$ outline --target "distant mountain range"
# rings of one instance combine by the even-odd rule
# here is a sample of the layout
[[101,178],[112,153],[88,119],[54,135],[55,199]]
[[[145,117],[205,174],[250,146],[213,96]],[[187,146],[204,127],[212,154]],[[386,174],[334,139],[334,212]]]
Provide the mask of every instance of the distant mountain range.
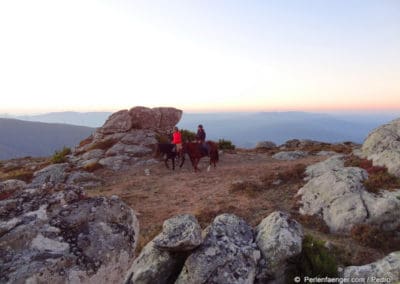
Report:
[[83,126],[92,127],[96,128],[102,126],[106,120],[112,113],[110,112],[74,112],[70,111],[68,112],[55,112],[43,114],[35,115],[18,115],[20,116],[12,115],[5,115],[7,114],[0,115],[0,117],[11,118],[28,121],[32,121],[50,123],[61,123],[75,125]]
[[13,119],[0,118],[0,160],[8,159],[18,157],[31,156],[35,157],[42,156],[48,156],[53,154],[55,150],[61,149],[63,146],[72,147],[76,145],[82,140],[90,135],[94,130],[94,128],[63,124],[54,124],[35,122],[31,122]]
[[[280,145],[290,139],[309,139],[327,142],[335,142],[352,141],[361,144],[371,130],[400,116],[400,112],[387,113],[325,114],[302,112],[260,112],[256,113],[184,113],[178,127],[196,132],[198,123],[204,124],[208,139],[217,140],[223,138],[231,141],[237,146],[250,148],[260,141],[272,141]],[[111,112],[89,112],[85,113],[73,112],[58,112],[45,114],[29,116],[16,116],[12,118],[24,119],[32,122],[10,119],[0,119],[0,159],[7,159],[12,157],[31,156],[47,156],[63,146],[74,146],[93,132],[94,128],[102,126]]]
[[270,141],[281,144],[290,139],[309,139],[333,143],[336,142],[351,141],[361,144],[371,130],[400,116],[400,113],[394,113],[372,114],[365,113],[349,114],[321,114],[302,112],[262,112],[258,113],[218,113],[196,114],[184,113],[179,126],[196,132],[198,124],[203,124],[209,139],[216,140],[222,138],[230,140],[236,145],[242,147],[254,147],[257,142],[262,141]]

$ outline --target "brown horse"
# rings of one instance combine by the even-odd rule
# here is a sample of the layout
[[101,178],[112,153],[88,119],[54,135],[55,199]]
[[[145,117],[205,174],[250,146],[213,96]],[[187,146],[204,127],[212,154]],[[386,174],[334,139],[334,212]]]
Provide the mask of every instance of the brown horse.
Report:
[[156,150],[155,157],[159,157],[162,154],[164,158],[164,162],[166,167],[169,168],[168,164],[168,160],[172,160],[172,169],[175,170],[175,160],[177,157],[181,159],[181,162],[179,166],[180,168],[183,166],[185,159],[184,155],[181,151],[181,153],[177,153],[175,147],[175,145],[170,143],[159,143]]
[[188,154],[189,157],[191,161],[193,167],[195,171],[198,171],[198,164],[201,158],[207,156],[211,157],[210,158],[209,165],[207,169],[207,171],[209,171],[212,164],[216,167],[216,163],[218,162],[219,158],[218,147],[217,143],[211,141],[207,141],[206,143],[208,148],[208,153],[202,149],[202,145],[200,143],[192,142],[184,143],[183,146],[183,152]]

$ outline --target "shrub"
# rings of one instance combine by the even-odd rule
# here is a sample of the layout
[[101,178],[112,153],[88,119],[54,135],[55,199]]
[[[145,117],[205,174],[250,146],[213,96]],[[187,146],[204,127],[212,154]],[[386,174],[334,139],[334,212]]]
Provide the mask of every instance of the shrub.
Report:
[[67,161],[67,160],[66,156],[70,154],[71,153],[71,149],[67,147],[64,146],[62,150],[58,151],[55,151],[54,155],[52,156],[51,161],[54,164],[59,163],[63,163]]
[[196,133],[193,132],[189,130],[183,129],[179,132],[181,132],[182,140],[183,142],[187,142],[194,141],[196,137]]
[[266,186],[271,186],[275,184],[273,183],[280,180],[280,184],[285,184],[292,183],[303,182],[304,177],[305,175],[306,165],[302,164],[295,164],[294,166],[287,169],[287,170],[276,172],[278,173],[269,173],[265,175],[261,178],[262,183]]
[[386,168],[384,168],[384,170],[375,172],[370,174],[369,175],[368,179],[363,182],[364,185],[367,191],[375,193],[377,193],[382,189],[391,190],[400,188],[400,178],[397,177],[387,172]]
[[256,197],[259,192],[265,189],[265,187],[253,181],[239,181],[231,184],[230,189],[230,193],[242,193],[246,194],[251,197]]
[[386,167],[378,166],[374,166],[372,160],[362,159],[353,155],[348,156],[345,161],[345,166],[347,167],[351,166],[365,169],[368,173],[368,178],[363,183],[367,191],[374,193],[379,193],[380,190],[384,189],[388,190],[400,188],[400,178],[397,177],[389,173]]
[[171,139],[167,136],[169,135],[156,135],[156,139],[158,143],[171,143]]
[[218,148],[222,150],[235,150],[236,146],[232,144],[233,143],[229,140],[221,139],[219,139],[218,144]]
[[350,234],[351,238],[355,240],[364,246],[373,247],[378,248],[382,246],[382,241],[386,241],[381,239],[382,235],[381,233],[382,231],[376,226],[365,224],[358,224],[360,225],[355,225],[351,230]]
[[[307,227],[312,229],[317,230],[323,233],[328,234],[330,231],[329,227],[322,218],[317,215],[304,215],[296,213],[296,219],[302,224]],[[298,203],[294,204],[298,206]]]
[[290,262],[292,264],[292,268],[288,271],[287,275],[287,279],[291,284],[294,276],[298,276],[302,279],[307,276],[308,277],[338,277],[337,267],[337,263],[335,258],[332,254],[325,246],[324,241],[316,239],[309,235],[306,235],[303,241],[302,248],[302,253],[298,256],[291,259]]

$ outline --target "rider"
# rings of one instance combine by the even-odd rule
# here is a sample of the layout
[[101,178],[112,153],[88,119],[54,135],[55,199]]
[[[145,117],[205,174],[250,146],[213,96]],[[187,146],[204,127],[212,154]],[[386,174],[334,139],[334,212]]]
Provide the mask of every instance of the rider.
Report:
[[200,142],[200,148],[202,152],[208,153],[208,146],[205,141],[206,137],[206,133],[205,132],[202,124],[199,124],[198,126],[198,130],[196,135],[196,139],[199,144]]
[[182,149],[182,138],[181,133],[178,128],[178,127],[175,126],[174,128],[172,144],[174,144],[177,153],[181,153]]

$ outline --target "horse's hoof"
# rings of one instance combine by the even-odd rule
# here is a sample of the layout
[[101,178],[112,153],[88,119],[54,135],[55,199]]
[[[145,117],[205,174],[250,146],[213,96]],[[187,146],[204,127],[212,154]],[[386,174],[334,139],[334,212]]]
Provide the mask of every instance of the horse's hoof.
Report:
[[210,170],[210,167],[212,166],[208,166],[207,168],[207,172],[211,171]]

